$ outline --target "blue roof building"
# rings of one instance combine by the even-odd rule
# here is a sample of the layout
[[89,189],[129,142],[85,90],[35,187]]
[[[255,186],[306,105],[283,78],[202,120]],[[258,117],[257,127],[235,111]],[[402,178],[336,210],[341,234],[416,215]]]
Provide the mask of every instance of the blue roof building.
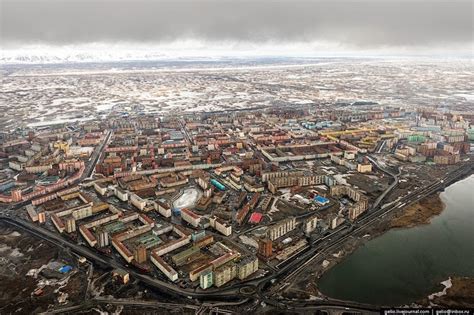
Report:
[[326,198],[319,195],[317,195],[314,197],[314,201],[318,204],[321,205],[325,205],[329,203],[329,199]]
[[59,268],[59,272],[62,273],[66,273],[70,272],[73,268],[72,267],[68,265],[64,265],[63,267]]

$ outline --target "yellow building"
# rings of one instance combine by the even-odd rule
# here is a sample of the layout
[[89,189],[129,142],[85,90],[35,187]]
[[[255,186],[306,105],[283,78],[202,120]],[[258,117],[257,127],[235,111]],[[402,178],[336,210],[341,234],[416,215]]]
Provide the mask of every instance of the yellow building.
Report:
[[369,164],[358,164],[357,167],[357,171],[360,173],[367,173],[372,171],[372,164],[368,163]]
[[69,149],[69,144],[66,142],[62,141],[58,141],[54,144],[54,148],[56,148],[65,152],[66,153],[68,153]]

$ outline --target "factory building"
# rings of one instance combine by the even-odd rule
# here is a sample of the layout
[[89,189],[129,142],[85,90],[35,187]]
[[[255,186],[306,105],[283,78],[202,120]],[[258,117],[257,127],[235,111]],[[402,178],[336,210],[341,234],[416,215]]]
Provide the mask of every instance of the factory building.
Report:
[[281,237],[287,233],[295,229],[296,223],[296,219],[293,217],[289,217],[268,228],[267,233],[267,235],[272,241],[277,239]]

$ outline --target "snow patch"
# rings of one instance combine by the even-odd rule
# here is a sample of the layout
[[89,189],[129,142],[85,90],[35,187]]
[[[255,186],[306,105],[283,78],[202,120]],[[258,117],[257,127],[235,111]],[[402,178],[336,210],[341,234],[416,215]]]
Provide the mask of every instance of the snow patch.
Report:
[[447,294],[447,289],[451,288],[452,286],[452,281],[450,276],[447,280],[441,282],[441,283],[444,287],[444,289],[443,290],[432,294],[428,296],[429,301],[430,300],[432,300],[436,297],[440,297]]

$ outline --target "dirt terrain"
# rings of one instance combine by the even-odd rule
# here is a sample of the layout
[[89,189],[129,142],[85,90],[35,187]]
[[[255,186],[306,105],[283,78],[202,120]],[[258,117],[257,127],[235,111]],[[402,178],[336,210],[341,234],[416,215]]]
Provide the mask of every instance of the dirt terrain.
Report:
[[398,214],[390,223],[390,228],[407,228],[429,223],[432,217],[439,215],[445,208],[444,204],[440,198],[439,194],[435,194],[427,197],[407,207],[403,208],[403,211]]
[[75,268],[65,275],[44,266],[56,266],[73,263],[73,259],[69,253],[59,250],[50,244],[37,239],[22,231],[17,231],[2,223],[0,227],[0,283],[0,314],[32,314],[45,311],[54,306],[80,301],[84,298],[85,278],[85,272],[79,268]]
[[474,278],[464,278],[458,277],[452,279],[452,287],[447,290],[447,294],[443,296],[435,298],[434,303],[444,307],[453,307],[474,308],[474,298],[473,294],[474,290]]
[[465,308],[470,309],[474,308],[474,278],[464,277],[455,277],[451,278],[451,282],[452,286],[446,290],[446,294],[441,296],[435,296],[431,301],[427,298],[423,299],[420,303],[421,305],[426,306],[433,304],[437,305],[438,307],[449,308]]

